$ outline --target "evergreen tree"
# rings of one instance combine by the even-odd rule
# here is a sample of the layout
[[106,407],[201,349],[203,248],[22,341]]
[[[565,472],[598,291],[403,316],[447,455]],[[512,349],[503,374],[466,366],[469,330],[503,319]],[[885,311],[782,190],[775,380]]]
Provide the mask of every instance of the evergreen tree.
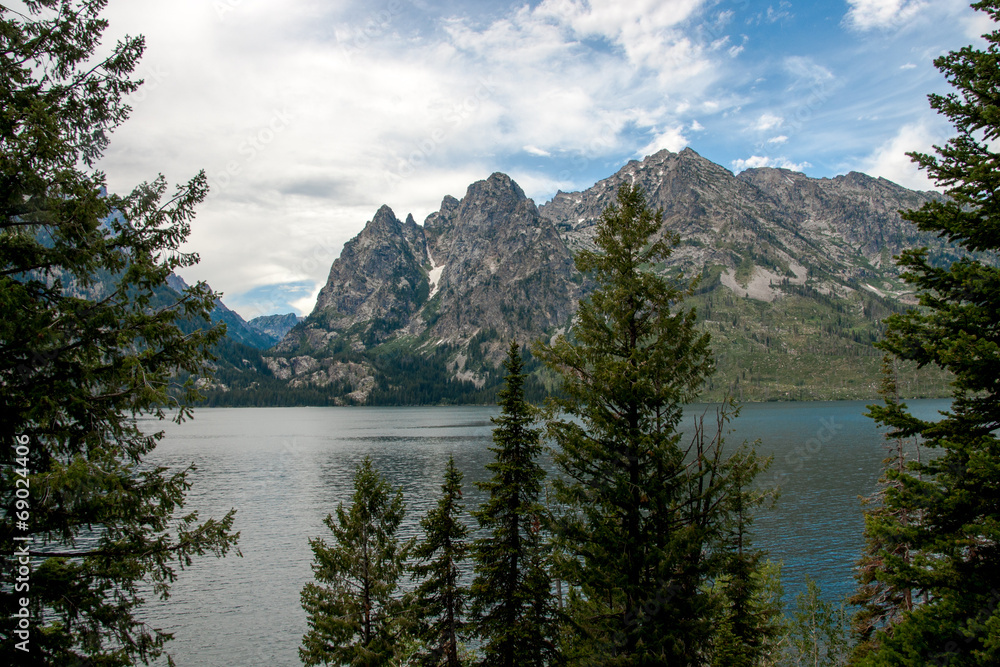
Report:
[[761,563],[758,558],[747,576],[750,581],[731,587],[731,580],[739,581],[739,573],[717,580],[715,587],[723,597],[726,611],[719,622],[710,664],[714,667],[736,667],[747,666],[762,667],[781,664],[787,646],[788,632],[787,621],[783,614],[783,587],[781,581],[781,564],[768,560]]
[[190,405],[200,398],[192,383],[180,386],[178,375],[205,374],[210,348],[224,333],[207,322],[216,296],[201,283],[178,297],[165,286],[171,271],[196,264],[198,256],[178,250],[188,235],[195,208],[208,191],[203,172],[165,199],[166,179],[140,185],[126,197],[105,194],[105,177],[92,168],[108,145],[110,133],[128,117],[127,96],[141,84],[130,78],[145,48],[141,37],[123,39],[102,59],[95,59],[107,21],[100,17],[105,1],[35,0],[19,3],[20,11],[0,5],[0,347],[0,635],[0,652],[8,663],[129,665],[156,659],[170,635],[151,628],[138,613],[146,589],[165,599],[177,572],[203,553],[225,554],[236,542],[231,511],[221,520],[199,521],[195,513],[181,513],[193,468],[174,473],[144,462],[163,434],[143,432],[135,417],[176,409],[177,422],[190,416]]
[[822,666],[836,667],[847,664],[849,640],[849,621],[844,605],[837,607],[823,597],[819,586],[815,581],[807,577],[807,590],[796,595],[796,605],[789,623],[789,642],[787,654],[788,662],[797,667],[815,667]]
[[[591,298],[582,302],[569,338],[560,336],[550,345],[537,345],[535,354],[562,376],[562,397],[553,407],[566,417],[550,419],[549,430],[558,447],[554,459],[565,476],[554,481],[558,501],[567,509],[555,522],[556,535],[566,554],[566,579],[576,587],[570,604],[579,631],[578,650],[582,664],[608,665],[707,662],[721,611],[718,596],[711,593],[711,580],[724,572],[721,542],[732,524],[730,496],[744,493],[753,475],[729,474],[757,459],[751,450],[731,459],[723,454],[723,416],[714,439],[701,428],[684,448],[678,428],[684,402],[694,399],[714,367],[707,334],[698,333],[695,311],[676,307],[690,289],[680,276],[664,277],[653,270],[667,260],[678,238],[667,233],[659,237],[662,214],[650,211],[640,190],[625,184],[617,193],[617,203],[604,210],[594,239],[598,250],[579,252],[576,267],[597,283]],[[745,510],[749,512],[756,501],[746,496]]]
[[420,522],[425,534],[424,541],[415,547],[413,555],[417,562],[412,568],[414,575],[422,580],[415,593],[416,616],[420,627],[418,633],[427,650],[418,657],[419,664],[428,666],[459,667],[458,640],[465,630],[464,610],[469,590],[461,584],[462,573],[460,567],[467,555],[468,547],[466,543],[468,528],[461,522],[462,474],[454,465],[454,458],[449,457],[441,497],[436,508],[431,510]]
[[525,377],[518,344],[512,342],[505,362],[506,384],[498,396],[502,414],[492,420],[496,427],[493,432],[495,461],[486,466],[494,476],[478,486],[490,496],[473,515],[487,535],[474,541],[473,548],[475,577],[471,589],[471,614],[474,633],[482,640],[483,666],[528,667],[551,664],[559,660],[554,640],[557,630],[545,542],[541,523],[544,513],[540,500],[545,473],[536,460],[541,451],[540,430],[531,426],[535,420],[534,411],[524,400],[523,390]]
[[[953,373],[953,404],[940,421],[919,420],[900,405],[872,406],[870,412],[875,420],[892,428],[890,437],[922,437],[923,445],[938,451],[925,462],[911,465],[912,475],[889,470],[886,476],[899,487],[887,489],[881,533],[894,542],[911,544],[908,555],[887,554],[873,581],[898,591],[926,592],[928,602],[916,605],[892,629],[877,636],[878,647],[863,664],[1000,664],[1000,439],[996,436],[1000,420],[1000,259],[1000,159],[995,147],[1000,134],[1000,30],[985,35],[986,50],[965,47],[934,60],[955,90],[947,95],[929,95],[931,106],[951,120],[957,134],[933,154],[910,154],[949,195],[903,215],[924,231],[934,231],[973,253],[947,266],[936,265],[925,249],[904,250],[899,259],[905,280],[920,291],[920,308],[888,318],[886,335],[879,347],[901,359],[936,365]],[[971,5],[995,21],[1000,20],[1000,1],[988,0]],[[904,523],[901,516],[923,515],[919,524]]]
[[[883,460],[883,473],[879,479],[879,489],[871,496],[862,501],[865,508],[865,552],[859,561],[855,575],[858,582],[858,589],[848,602],[858,608],[853,620],[854,632],[858,642],[854,654],[855,658],[862,657],[874,648],[876,633],[881,630],[891,633],[893,625],[900,620],[903,614],[913,609],[913,591],[908,588],[898,589],[881,580],[881,569],[887,556],[897,558],[905,563],[909,562],[910,544],[896,531],[896,527],[906,528],[921,521],[921,517],[909,509],[901,507],[886,508],[884,499],[888,492],[897,493],[902,489],[901,477],[908,474],[908,454],[905,440],[900,437],[886,437],[889,456]],[[899,399],[893,358],[885,354],[882,365],[882,380],[879,390],[887,409],[899,415],[906,407]]]
[[313,568],[317,583],[307,583],[301,592],[302,605],[308,616],[309,629],[299,650],[300,659],[307,665],[327,664],[372,667],[394,664],[405,628],[405,603],[399,592],[399,580],[404,571],[410,543],[401,544],[395,535],[405,513],[401,488],[393,496],[391,486],[373,467],[371,459],[366,456],[355,472],[352,504],[346,511],[342,503],[337,506],[336,517],[328,515],[324,522],[333,534],[335,543],[328,546],[321,537],[309,541],[315,557]]
[[782,593],[780,581],[780,567],[764,560],[765,553],[753,547],[752,533],[753,511],[773,495],[772,491],[751,488],[754,479],[768,467],[770,460],[761,460],[751,449],[742,448],[729,461],[727,466],[732,492],[723,498],[730,525],[723,533],[720,548],[721,555],[720,574],[716,579],[714,588],[721,595],[723,612],[718,624],[712,654],[712,664],[721,667],[751,667],[774,664],[780,652],[780,644],[784,629],[782,621]]

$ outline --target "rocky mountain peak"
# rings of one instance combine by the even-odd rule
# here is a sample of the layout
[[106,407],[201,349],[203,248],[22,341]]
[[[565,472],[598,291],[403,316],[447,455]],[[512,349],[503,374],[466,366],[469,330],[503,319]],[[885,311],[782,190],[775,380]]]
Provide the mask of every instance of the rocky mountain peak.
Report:
[[533,201],[527,198],[520,186],[508,175],[496,172],[488,178],[471,184],[461,201],[449,196],[445,197],[439,211],[430,215],[425,221],[424,229],[429,255],[436,264],[454,264],[454,258],[459,255],[466,259],[470,258],[469,249],[486,243],[496,244],[513,234],[524,233],[539,227],[538,212]]
[[705,241],[714,236],[723,219],[729,218],[741,226],[753,198],[750,188],[735,178],[731,172],[703,157],[690,148],[678,153],[662,150],[640,161],[632,160],[614,174],[580,193],[560,193],[539,209],[541,216],[552,221],[570,247],[574,249],[590,247],[595,226],[605,208],[615,203],[618,190],[625,184],[637,186],[643,191],[650,206],[663,211],[664,227],[679,233],[686,239]]
[[423,229],[427,244],[429,255],[433,258],[440,238],[451,231],[458,210],[460,206],[460,201],[451,195],[446,195],[442,201],[439,211],[430,214],[424,221]]
[[[527,343],[527,330],[540,324],[545,328],[557,325],[558,318],[569,315],[574,305],[571,295],[572,260],[569,252],[550,223],[540,218],[537,208],[510,176],[499,172],[469,186],[461,201],[446,197],[439,212],[428,217],[424,227],[429,253],[438,272],[434,294],[440,293],[439,314],[431,325],[431,330],[446,340],[464,341],[483,331],[491,331]],[[512,313],[525,310],[520,304],[531,297],[550,304],[549,310],[533,322],[520,322]],[[549,285],[552,293],[532,295],[531,284]],[[502,356],[502,345],[498,343],[496,349],[485,352],[487,357]]]
[[395,235],[401,233],[403,223],[397,219],[392,209],[387,205],[382,205],[377,211],[372,220],[368,222],[360,234],[369,236],[385,234]]
[[[278,354],[307,351],[315,359],[327,358],[323,379],[338,365],[328,355],[346,347],[359,353],[400,335],[415,345],[452,345],[457,350],[448,364],[454,378],[481,384],[503,357],[510,338],[528,345],[538,330],[553,330],[570,319],[578,298],[571,255],[552,224],[539,216],[538,210],[517,183],[506,174],[498,173],[470,185],[461,201],[446,195],[439,211],[429,215],[422,228],[409,216],[401,223],[388,206],[381,207],[335,261],[312,314],[302,326],[295,328],[276,350]],[[293,358],[288,357],[287,367],[294,370]]]
[[383,205],[357,236],[345,245],[340,256],[333,262],[327,283],[321,291],[310,319],[321,323],[326,332],[344,331],[363,323],[375,321],[405,322],[418,305],[420,286],[424,279],[423,266],[427,261],[427,253],[422,231],[409,215],[406,223],[399,221],[389,206]]
[[850,171],[846,175],[835,177],[835,180],[839,178],[848,184],[857,187],[871,187],[880,180],[886,180],[884,179],[879,179],[863,173],[854,171]]
[[514,219],[526,217],[537,216],[537,211],[532,201],[528,199],[522,189],[508,175],[498,172],[484,180],[471,184],[456,213],[459,219],[467,226],[474,226],[477,231],[489,231],[490,226],[503,222],[510,222],[512,213],[515,213]]
[[271,340],[271,345],[278,342],[293,328],[303,319],[293,313],[278,314],[259,316],[251,319],[248,323],[253,329],[266,336]]
[[501,172],[496,172],[486,179],[475,182],[468,187],[466,195],[462,201],[466,203],[473,203],[482,198],[491,199],[496,199],[508,196],[515,200],[526,199],[524,192],[516,182],[509,176]]

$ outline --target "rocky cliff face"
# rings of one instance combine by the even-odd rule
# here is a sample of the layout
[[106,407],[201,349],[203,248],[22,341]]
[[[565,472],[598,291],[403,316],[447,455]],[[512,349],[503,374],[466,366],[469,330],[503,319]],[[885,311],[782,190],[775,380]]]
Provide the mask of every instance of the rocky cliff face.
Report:
[[[499,173],[471,185],[461,201],[447,195],[439,211],[429,216],[421,228],[409,217],[403,223],[384,205],[356,238],[347,243],[337,260],[310,316],[281,342],[270,365],[291,381],[313,376],[322,367],[321,383],[338,375],[337,364],[349,363],[330,359],[348,352],[361,354],[393,339],[415,349],[454,348],[445,361],[453,377],[481,387],[505,353],[507,340],[514,339],[526,345],[541,332],[567,323],[578,299],[571,254],[551,223],[541,218],[535,205],[509,176]],[[306,360],[326,360],[317,365]]]
[[676,262],[690,275],[715,266],[722,284],[737,294],[769,301],[781,297],[781,284],[808,285],[824,293],[844,294],[861,284],[878,283],[871,288],[902,297],[907,289],[898,282],[898,269],[891,261],[892,255],[919,242],[935,245],[935,239],[919,235],[915,227],[901,219],[898,210],[918,207],[934,195],[911,191],[890,182],[854,172],[831,179],[814,179],[790,170],[767,168],[751,169],[736,175],[696,154],[691,148],[678,153],[662,151],[639,162],[633,160],[614,175],[579,193],[559,193],[539,210],[542,216],[552,221],[570,247],[589,247],[597,218],[623,183],[636,184],[646,192],[650,206],[663,210],[664,228],[680,235],[681,243],[675,253]]
[[399,221],[388,206],[382,206],[358,236],[346,244],[339,258],[333,263],[327,283],[318,296],[317,303],[309,318],[311,331],[321,330],[334,336],[324,336],[323,342],[349,332],[362,334],[367,344],[376,344],[407,323],[428,296],[427,268],[428,256],[422,230],[409,215],[404,223]]
[[[882,178],[875,178],[856,172],[830,179],[811,179],[802,174],[782,169],[761,168],[743,171],[738,178],[756,187],[767,199],[774,216],[782,218],[787,228],[798,232],[823,247],[824,254],[838,264],[858,267],[858,263],[852,260],[851,255],[856,253],[875,266],[894,272],[897,268],[886,260],[904,248],[925,242],[934,244],[933,237],[921,236],[912,224],[901,219],[899,211],[918,207],[935,196],[930,193],[914,192]],[[832,248],[835,254],[832,258],[828,253]]]
[[[499,173],[471,185],[461,200],[446,195],[439,209],[418,226],[410,215],[402,222],[384,205],[335,260],[313,312],[269,352],[268,367],[292,386],[328,387],[349,401],[362,402],[441,371],[448,381],[478,387],[499,383],[497,368],[511,337],[524,344],[569,327],[586,283],[573,267],[572,252],[591,245],[596,223],[623,183],[640,185],[652,207],[663,209],[663,233],[674,232],[682,239],[667,270],[683,269],[688,276],[703,274],[699,311],[718,345],[742,349],[719,367],[729,373],[744,370],[758,352],[833,366],[841,355],[877,357],[870,345],[882,318],[908,296],[890,256],[914,244],[942,245],[901,220],[897,210],[918,207],[934,195],[909,191],[885,180],[854,173],[830,179],[814,179],[782,169],[752,169],[736,175],[687,149],[679,153],[661,152],[628,165],[583,192],[559,194],[538,208],[509,176]],[[805,360],[805,348],[825,349],[825,358]]]
[[[541,218],[535,205],[509,176],[497,173],[486,180],[471,184],[463,200],[445,199],[440,211],[427,219],[425,226],[429,256],[435,280],[428,315],[424,320],[432,337],[449,342],[464,343],[480,332],[493,331],[504,340],[516,339],[522,344],[528,342],[540,331],[564,324],[573,310],[575,287],[572,282],[573,267],[571,255],[551,223]],[[423,324],[416,322],[409,332],[419,333]],[[492,358],[502,357],[503,343],[498,343],[499,354],[491,353]]]

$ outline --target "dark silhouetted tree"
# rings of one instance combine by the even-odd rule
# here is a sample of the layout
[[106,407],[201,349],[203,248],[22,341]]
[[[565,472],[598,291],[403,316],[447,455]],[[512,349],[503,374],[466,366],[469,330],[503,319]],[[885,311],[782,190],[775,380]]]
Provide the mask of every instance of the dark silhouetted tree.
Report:
[[[653,269],[666,263],[678,238],[661,232],[661,214],[650,210],[640,189],[624,184],[597,224],[594,251],[581,251],[576,258],[577,268],[593,280],[597,289],[581,304],[572,330],[549,345],[537,345],[534,354],[562,376],[562,397],[555,400],[548,430],[556,445],[554,459],[563,475],[553,480],[557,500],[563,507],[554,524],[567,581],[573,586],[569,609],[578,631],[574,654],[583,665],[683,664],[709,661],[722,615],[723,600],[712,590],[711,581],[726,574],[727,564],[752,563],[746,551],[736,560],[725,543],[734,528],[734,512],[742,512],[744,528],[761,497],[747,491],[761,462],[751,448],[740,448],[730,457],[723,449],[724,414],[714,437],[700,427],[685,447],[679,427],[684,403],[695,398],[714,369],[708,335],[699,331],[694,310],[680,307],[692,286],[677,275],[668,277]],[[739,508],[731,501],[742,498]]]
[[[207,318],[216,296],[202,283],[177,296],[165,283],[172,270],[195,265],[198,255],[179,251],[188,236],[195,209],[208,192],[204,172],[168,195],[165,178],[137,186],[129,196],[105,195],[105,175],[92,169],[108,145],[110,133],[129,116],[127,98],[140,84],[130,78],[144,50],[143,38],[126,38],[96,58],[107,22],[100,17],[105,1],[36,0],[0,6],[0,329],[0,559],[0,651],[5,663],[127,665],[155,660],[170,637],[143,621],[139,609],[148,591],[165,599],[178,572],[202,554],[224,555],[236,544],[233,510],[220,520],[204,520],[182,510],[193,467],[175,473],[146,462],[163,433],[146,433],[138,418],[145,415],[184,421],[200,393],[177,377],[206,374],[211,346],[223,335],[223,327],[211,328]],[[33,563],[29,589],[14,588],[12,560]],[[27,640],[18,626],[22,598],[30,600]]]
[[542,527],[544,508],[541,502],[542,485],[545,474],[537,460],[541,452],[540,431],[532,426],[535,420],[534,410],[523,398],[524,377],[519,346],[512,341],[505,363],[506,383],[499,393],[500,416],[493,419],[494,461],[486,466],[493,478],[478,485],[490,496],[473,515],[487,535],[474,541],[473,550],[475,576],[471,589],[471,617],[474,634],[482,640],[483,666],[514,667],[542,666],[558,662],[556,642],[557,620],[548,567],[547,545]]
[[441,496],[436,506],[421,521],[425,539],[414,548],[413,555],[416,562],[412,567],[413,575],[421,581],[415,592],[416,617],[418,625],[417,633],[425,648],[417,658],[420,665],[431,667],[460,667],[458,644],[467,624],[464,617],[469,588],[462,585],[462,565],[468,554],[468,529],[461,520],[462,474],[454,465],[454,458],[450,457],[447,466]]

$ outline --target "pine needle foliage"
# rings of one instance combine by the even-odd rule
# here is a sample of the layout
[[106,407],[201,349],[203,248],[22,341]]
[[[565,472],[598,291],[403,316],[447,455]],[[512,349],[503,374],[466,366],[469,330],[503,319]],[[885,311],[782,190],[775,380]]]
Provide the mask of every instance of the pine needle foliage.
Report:
[[[139,417],[187,419],[200,395],[193,383],[178,383],[178,376],[207,375],[211,348],[225,332],[207,319],[217,296],[202,283],[178,296],[165,283],[172,271],[197,264],[198,255],[181,251],[197,206],[209,189],[203,172],[170,193],[163,176],[122,196],[105,193],[105,176],[92,168],[109,144],[111,133],[129,116],[128,98],[142,83],[131,78],[145,48],[142,37],[125,37],[102,58],[97,56],[107,21],[101,17],[103,0],[29,0],[14,7],[0,4],[0,441],[0,651],[6,663],[122,665],[151,662],[161,655],[171,635],[149,626],[140,612],[146,590],[165,600],[178,572],[203,554],[225,555],[236,545],[235,511],[204,521],[183,509],[193,467],[173,472],[145,461],[164,433],[146,433]],[[30,589],[24,589],[12,576],[30,561]],[[29,492],[29,498],[14,497],[19,487]]]
[[401,488],[393,493],[390,485],[374,467],[370,457],[366,456],[356,470],[351,504],[346,510],[341,502],[334,515],[329,515],[323,520],[333,535],[333,544],[327,544],[322,538],[310,539],[310,545],[314,554],[313,572],[317,583],[307,583],[301,593],[302,605],[307,614],[309,629],[299,650],[300,658],[305,665],[331,664],[364,667],[380,667],[394,664],[408,629],[406,605],[398,583],[404,572],[411,542],[401,543],[396,534],[405,512]]
[[[860,663],[868,665],[923,664],[971,665],[1000,664],[1000,440],[1000,255],[1000,155],[995,150],[1000,134],[1000,29],[984,35],[985,48],[965,47],[934,60],[955,90],[945,95],[929,95],[930,105],[952,122],[956,134],[932,154],[912,153],[911,157],[944,189],[948,197],[902,215],[924,231],[933,231],[975,254],[943,267],[933,263],[926,249],[905,250],[897,260],[906,269],[902,277],[919,292],[919,308],[888,318],[886,335],[878,347],[898,358],[937,366],[953,373],[952,405],[939,421],[922,420],[897,405],[871,406],[873,419],[891,428],[889,437],[918,438],[933,454],[904,473],[888,470],[887,478],[898,486],[885,492],[885,513],[879,520],[881,533],[910,546],[907,554],[887,554],[872,581],[897,591],[925,591],[928,601],[916,604],[891,629],[876,636],[877,648]],[[971,6],[1000,22],[1000,1],[986,0]],[[906,516],[922,516],[920,523],[903,522]]]
[[[888,506],[884,498],[889,494],[902,492],[902,477],[909,474],[909,463],[914,453],[919,457],[919,449],[915,443],[898,436],[886,438],[887,457],[883,461],[883,472],[879,479],[879,490],[861,501],[865,510],[865,551],[858,563],[855,575],[859,590],[847,601],[857,608],[853,618],[853,630],[858,643],[854,651],[855,658],[860,658],[875,649],[878,631],[892,633],[892,626],[901,620],[905,612],[913,611],[915,592],[909,588],[898,589],[882,580],[881,573],[887,557],[909,562],[911,545],[905,539],[905,529],[921,522],[922,516],[910,508]],[[889,355],[884,355],[882,365],[882,378],[879,391],[884,400],[884,408],[900,416],[907,409],[898,394],[894,361]]]
[[[562,377],[561,396],[552,402],[547,432],[555,444],[554,460],[562,474],[552,481],[559,506],[554,526],[564,577],[571,585],[568,607],[576,634],[572,658],[585,665],[683,664],[710,661],[724,602],[712,589],[712,581],[726,572],[725,563],[735,563],[725,542],[732,532],[736,510],[748,517],[761,500],[746,492],[761,463],[751,448],[726,455],[723,434],[728,416],[720,416],[718,430],[713,436],[701,426],[686,444],[679,429],[685,403],[694,399],[714,369],[708,335],[698,331],[695,311],[681,305],[694,286],[680,275],[655,271],[666,264],[679,238],[662,230],[662,213],[650,211],[640,189],[625,184],[601,217],[594,240],[597,249],[577,254],[577,267],[597,284],[590,298],[580,303],[577,320],[569,334],[535,346],[534,354]],[[739,510],[732,501],[738,496],[744,500]]]
[[462,584],[463,572],[462,565],[468,556],[469,546],[467,542],[469,530],[462,521],[462,474],[455,466],[453,457],[449,457],[439,502],[421,521],[425,537],[413,550],[414,563],[411,574],[420,581],[415,593],[416,618],[418,625],[417,635],[422,641],[425,648],[417,657],[418,664],[428,667],[460,667],[459,642],[466,629],[465,610],[469,594],[468,587]]
[[544,508],[541,499],[545,474],[537,460],[541,452],[540,429],[532,427],[536,419],[535,410],[525,401],[523,363],[519,346],[512,340],[505,363],[505,385],[498,394],[501,415],[494,418],[493,445],[495,460],[486,466],[493,476],[478,487],[489,496],[473,514],[485,536],[473,541],[474,577],[471,590],[472,601],[471,614],[474,634],[482,641],[482,667],[539,667],[559,662],[559,654],[556,646],[557,618],[548,569],[548,548],[543,528]]

